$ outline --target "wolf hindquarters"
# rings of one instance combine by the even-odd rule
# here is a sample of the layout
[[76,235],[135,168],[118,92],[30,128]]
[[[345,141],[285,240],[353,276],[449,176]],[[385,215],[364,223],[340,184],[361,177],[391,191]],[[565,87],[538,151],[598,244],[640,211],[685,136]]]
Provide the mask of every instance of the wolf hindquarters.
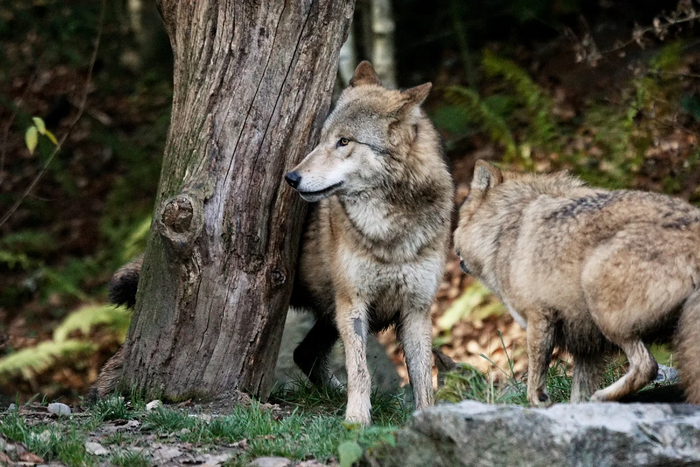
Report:
[[[128,308],[132,308],[135,303],[138,283],[143,262],[143,255],[140,256],[121,267],[113,276],[108,284],[109,292],[109,301],[116,305],[124,305]],[[87,395],[87,401],[94,402],[115,391],[121,376],[124,362],[123,347],[120,347],[118,351],[109,359],[99,372],[97,380],[90,389]]]
[[678,364],[682,380],[686,393],[686,401],[693,404],[700,404],[700,345],[699,341],[700,331],[700,290],[696,290],[686,301],[682,308],[675,337],[675,349],[678,356]]

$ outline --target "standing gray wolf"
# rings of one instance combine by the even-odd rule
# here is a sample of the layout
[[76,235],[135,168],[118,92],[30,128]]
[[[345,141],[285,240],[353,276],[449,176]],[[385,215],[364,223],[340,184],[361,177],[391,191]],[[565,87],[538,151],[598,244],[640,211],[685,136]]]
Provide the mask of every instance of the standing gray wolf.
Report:
[[483,161],[478,161],[468,197],[460,209],[460,218],[454,241],[463,269],[478,278],[504,302],[517,322],[526,328],[529,359],[527,394],[532,405],[548,403],[545,383],[548,365],[555,345],[567,349],[575,359],[571,402],[584,401],[598,386],[604,355],[620,348],[630,361],[627,373],[613,384],[592,394],[591,401],[615,401],[645,386],[657,376],[657,364],[644,343],[674,339],[677,359],[688,402],[700,404],[700,210],[681,200],[658,194],[638,191],[610,191],[588,187],[580,180],[562,173],[549,175],[521,174],[503,171]]
[[319,144],[284,178],[308,202],[319,202],[312,206],[304,236],[291,306],[312,311],[318,320],[294,353],[295,361],[312,382],[338,384],[327,365],[328,356],[339,335],[344,345],[348,378],[348,399],[346,420],[366,425],[370,423],[370,378],[365,352],[366,336],[394,324],[403,347],[416,405],[419,409],[432,404],[431,322],[430,309],[443,273],[449,236],[453,194],[453,185],[442,156],[440,140],[436,130],[420,108],[431,87],[429,83],[400,92],[384,88],[370,64],[363,61],[357,68],[349,87],[343,91],[334,110],[324,123]]
[[[346,420],[366,425],[370,423],[370,400],[371,384],[365,349],[367,335],[395,324],[403,347],[417,409],[429,406],[433,400],[431,369],[431,327],[430,309],[443,273],[450,231],[450,218],[453,202],[453,184],[443,159],[439,135],[420,107],[431,87],[429,83],[403,91],[385,89],[369,62],[362,62],[323,126],[319,145],[284,178],[311,206],[307,217],[291,302],[292,307],[311,311],[316,317],[315,324],[294,352],[294,360],[314,384],[339,385],[328,365],[329,355],[339,336],[344,344],[348,377],[348,399]],[[112,298],[121,303],[132,302],[140,268],[139,261],[124,266],[115,276],[111,285]],[[110,387],[102,385],[97,392],[104,393]],[[98,381],[109,381],[105,374]]]

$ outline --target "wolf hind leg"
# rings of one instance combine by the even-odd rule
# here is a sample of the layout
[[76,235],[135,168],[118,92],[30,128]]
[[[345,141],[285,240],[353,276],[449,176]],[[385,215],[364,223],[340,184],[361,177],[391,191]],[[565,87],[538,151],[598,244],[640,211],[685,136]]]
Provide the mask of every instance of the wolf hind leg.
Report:
[[433,404],[434,397],[432,379],[432,325],[428,307],[428,310],[408,313],[402,318],[397,331],[398,337],[403,347],[416,410],[420,410]]
[[657,376],[658,370],[658,365],[649,350],[641,340],[633,340],[617,343],[627,356],[629,363],[629,369],[625,375],[609,386],[603,389],[596,391],[591,398],[592,401],[616,401],[627,395],[635,392],[647,385]]
[[329,367],[330,354],[334,345],[339,337],[337,328],[329,316],[321,316],[315,323],[301,343],[296,347],[293,357],[296,364],[314,385],[320,386],[325,385],[332,387],[338,387],[341,385],[337,378],[332,373]]
[[583,402],[592,396],[593,392],[599,387],[602,367],[602,361],[591,356],[574,356],[574,366],[572,386],[570,402],[575,403]]
[[675,350],[678,357],[678,365],[681,377],[681,382],[685,389],[686,401],[693,404],[700,404],[700,344],[697,337],[700,336],[700,290],[696,290],[686,301],[683,306],[676,333],[674,337]]
[[548,369],[554,348],[555,338],[555,332],[553,319],[545,313],[545,309],[537,312],[528,313],[529,318],[527,324],[526,335],[528,355],[527,390],[527,398],[529,403],[534,406],[546,406],[550,404],[550,398],[546,391],[546,382]]

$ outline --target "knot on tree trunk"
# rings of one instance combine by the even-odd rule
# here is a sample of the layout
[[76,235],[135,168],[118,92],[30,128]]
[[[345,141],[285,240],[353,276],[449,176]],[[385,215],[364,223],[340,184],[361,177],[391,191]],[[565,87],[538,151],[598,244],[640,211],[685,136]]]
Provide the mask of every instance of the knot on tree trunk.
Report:
[[177,250],[181,252],[186,252],[190,250],[201,231],[203,226],[203,202],[198,198],[194,197],[188,193],[181,193],[173,197],[169,198],[162,202],[156,217],[156,221],[158,230],[162,236],[169,240],[171,245]]
[[166,227],[176,233],[185,233],[189,228],[191,224],[193,216],[193,207],[191,201],[186,197],[181,195],[167,200],[164,207],[161,220]]

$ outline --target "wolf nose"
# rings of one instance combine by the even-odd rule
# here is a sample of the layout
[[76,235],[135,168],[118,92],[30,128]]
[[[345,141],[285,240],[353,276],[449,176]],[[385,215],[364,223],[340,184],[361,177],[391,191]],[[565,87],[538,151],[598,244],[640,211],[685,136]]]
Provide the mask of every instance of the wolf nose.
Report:
[[298,172],[294,171],[295,172],[290,172],[285,175],[285,179],[289,185],[293,188],[297,188],[300,182],[302,177],[300,176]]

